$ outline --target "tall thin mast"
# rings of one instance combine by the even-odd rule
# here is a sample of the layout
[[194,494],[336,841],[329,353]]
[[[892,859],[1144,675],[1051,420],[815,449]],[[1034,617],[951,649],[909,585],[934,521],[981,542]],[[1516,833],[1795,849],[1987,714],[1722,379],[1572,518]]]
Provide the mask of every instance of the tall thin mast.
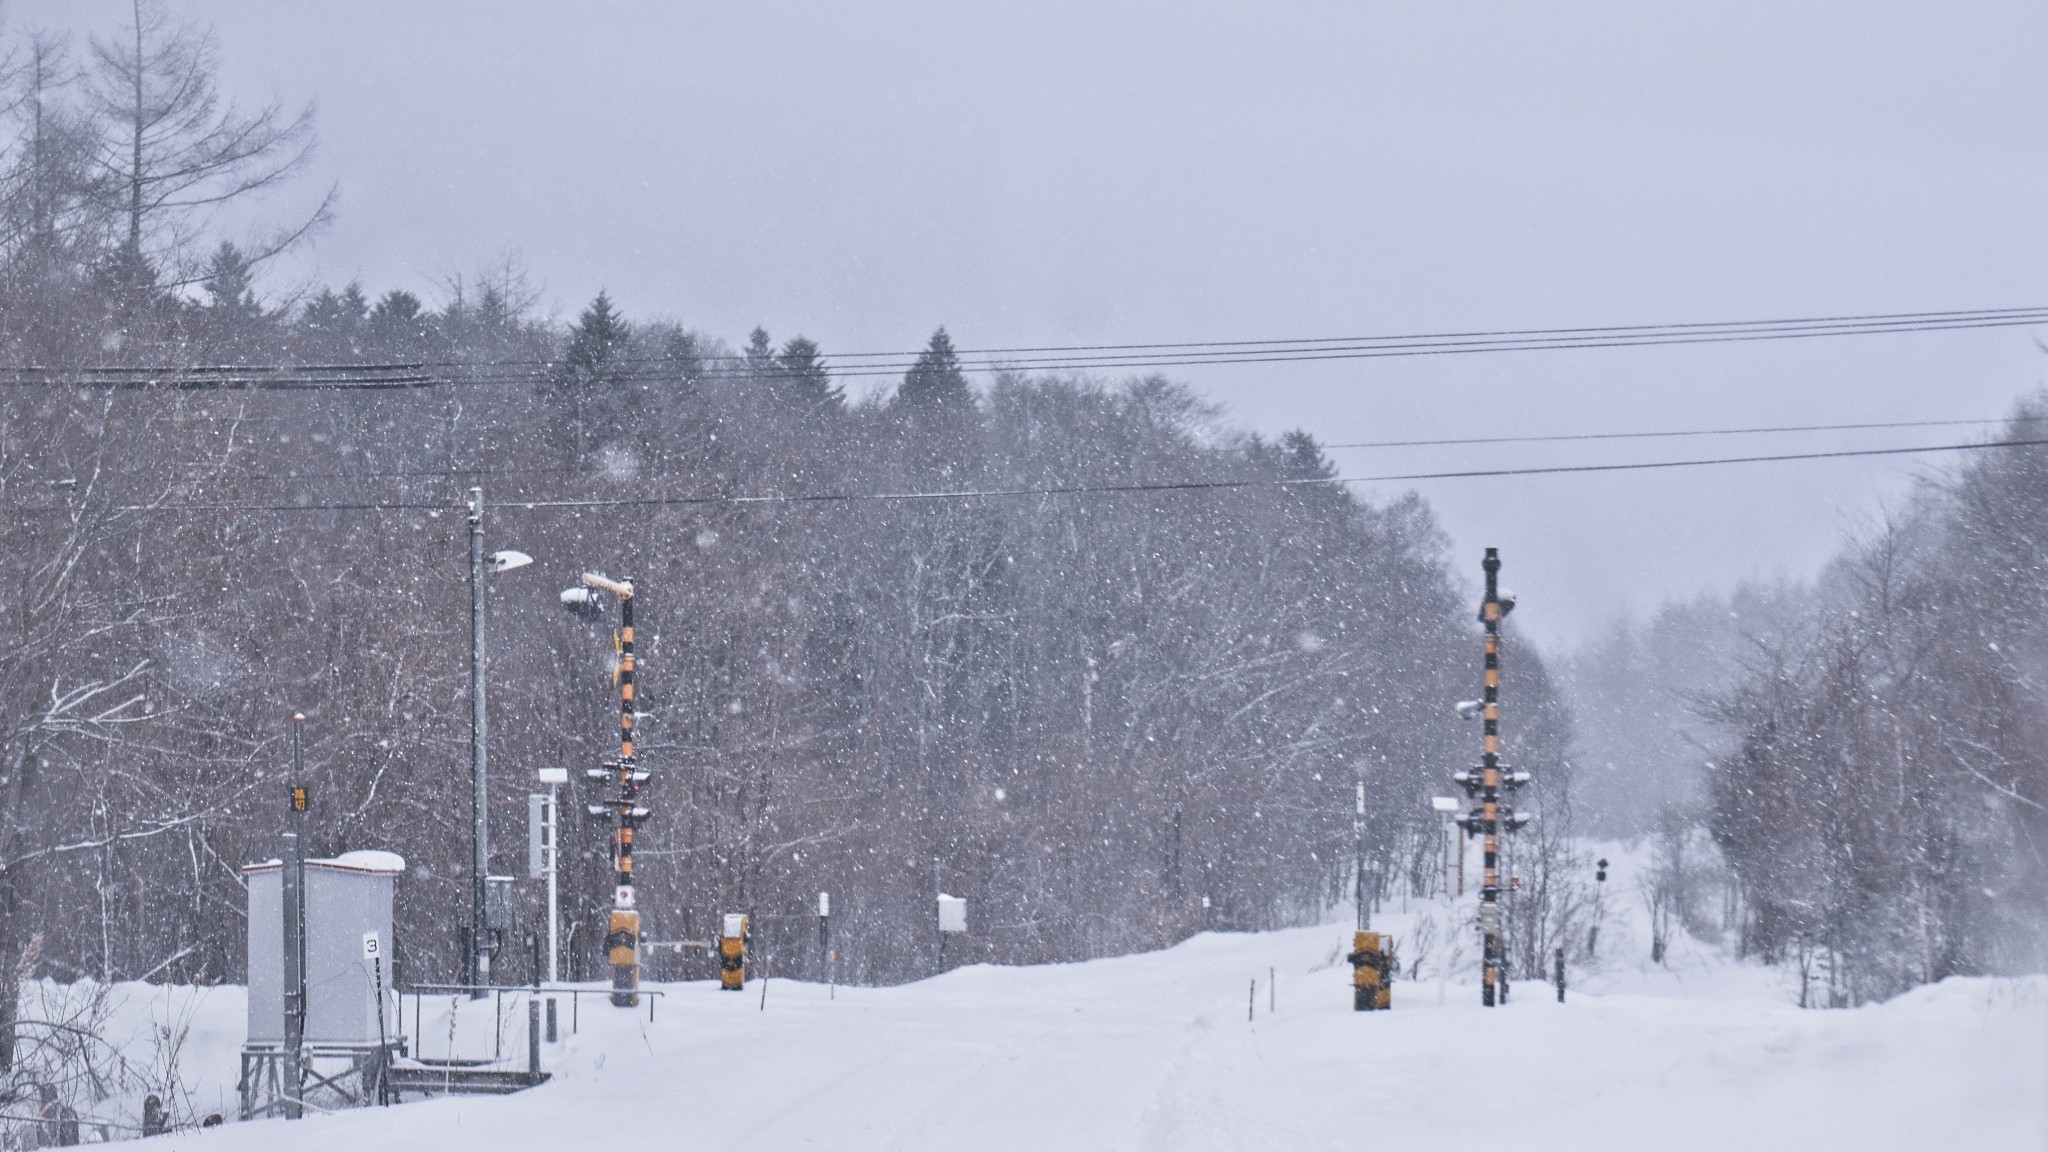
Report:
[[631,578],[615,581],[593,572],[582,576],[583,584],[613,593],[621,604],[621,620],[618,638],[618,681],[620,706],[618,759],[610,765],[617,789],[611,807],[616,817],[613,839],[615,897],[604,945],[612,968],[612,1004],[631,1007],[638,1002],[640,919],[636,904],[632,858],[635,829],[649,811],[639,803],[639,792],[646,775],[635,764],[634,729],[636,710],[635,685],[635,643],[633,617],[635,589]]
[[1484,556],[1485,589],[1478,616],[1484,628],[1483,692],[1480,713],[1483,724],[1482,758],[1477,771],[1460,771],[1452,776],[1478,804],[1456,820],[1466,834],[1482,836],[1482,872],[1480,892],[1479,925],[1483,941],[1482,1004],[1490,1007],[1506,999],[1500,865],[1501,834],[1521,827],[1530,817],[1503,804],[1503,794],[1529,781],[1528,771],[1505,771],[1499,756],[1499,707],[1501,622],[1516,604],[1512,594],[1503,596],[1498,585],[1499,558],[1497,549],[1487,548]]

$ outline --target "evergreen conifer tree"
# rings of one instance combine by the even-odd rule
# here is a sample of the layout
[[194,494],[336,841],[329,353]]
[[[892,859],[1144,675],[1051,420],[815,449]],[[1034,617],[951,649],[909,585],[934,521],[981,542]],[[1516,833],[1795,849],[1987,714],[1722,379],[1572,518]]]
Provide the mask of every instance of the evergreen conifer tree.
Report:
[[906,375],[893,400],[893,406],[914,412],[918,411],[971,406],[973,397],[948,334],[943,326],[934,332],[928,343]]
[[369,310],[368,303],[358,284],[352,282],[340,294],[329,288],[323,288],[315,298],[305,304],[300,316],[300,331],[320,348],[336,352],[353,352]]
[[566,386],[615,385],[623,378],[623,362],[630,335],[630,328],[616,310],[605,291],[601,291],[572,327],[569,345],[562,362],[558,380]]
[[702,382],[705,372],[704,359],[699,338],[694,333],[672,329],[661,343],[661,355],[665,376],[686,387],[693,387]]
[[775,393],[798,411],[815,412],[836,411],[844,405],[843,391],[833,383],[819,353],[818,344],[799,335],[786,343],[777,357]]
[[371,337],[383,350],[404,351],[415,349],[425,339],[427,322],[421,302],[416,295],[401,289],[393,289],[381,297],[369,315],[369,329]]
[[757,326],[750,335],[748,344],[744,354],[744,366],[749,375],[761,380],[772,376],[776,367],[771,338],[764,328]]
[[210,260],[202,284],[210,309],[218,315],[233,319],[250,319],[260,316],[262,311],[255,297],[252,286],[251,263],[232,242],[222,241]]

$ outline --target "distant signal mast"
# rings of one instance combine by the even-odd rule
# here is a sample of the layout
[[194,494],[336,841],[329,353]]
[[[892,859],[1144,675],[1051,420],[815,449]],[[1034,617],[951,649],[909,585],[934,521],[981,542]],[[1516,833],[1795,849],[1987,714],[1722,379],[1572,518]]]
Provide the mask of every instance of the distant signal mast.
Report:
[[1483,695],[1479,701],[1460,702],[1459,715],[1483,720],[1482,758],[1478,769],[1457,771],[1451,779],[1464,789],[1473,806],[1455,820],[1467,836],[1482,836],[1482,876],[1480,894],[1479,927],[1483,941],[1482,1005],[1491,1007],[1506,1000],[1499,858],[1500,834],[1522,828],[1532,817],[1503,803],[1503,796],[1530,781],[1530,772],[1506,769],[1499,757],[1499,706],[1501,623],[1516,603],[1512,593],[1502,593],[1498,585],[1499,559],[1497,549],[1487,548],[1484,555],[1485,590],[1478,616],[1484,627]]
[[594,817],[616,816],[612,842],[614,900],[603,945],[612,970],[611,1004],[625,1008],[639,1004],[641,922],[636,899],[633,866],[635,832],[652,811],[640,801],[640,792],[650,773],[637,765],[635,754],[635,721],[637,714],[634,622],[635,587],[631,578],[614,580],[601,574],[585,572],[580,586],[562,593],[562,606],[587,620],[602,617],[596,591],[610,592],[620,604],[620,622],[616,635],[618,661],[616,671],[619,694],[619,757],[585,772],[589,779],[614,785],[615,791],[607,801],[588,805],[586,810]]

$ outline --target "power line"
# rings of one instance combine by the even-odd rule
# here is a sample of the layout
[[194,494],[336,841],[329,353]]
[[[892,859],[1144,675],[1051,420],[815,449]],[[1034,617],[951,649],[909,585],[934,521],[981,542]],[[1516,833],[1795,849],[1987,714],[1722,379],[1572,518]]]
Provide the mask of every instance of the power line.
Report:
[[[1219,366],[1437,356],[1503,352],[1560,351],[1728,343],[2004,328],[2048,324],[2048,311],[2037,310],[2019,314],[1882,325],[1779,327],[1701,331],[1666,330],[1614,335],[1496,338],[1389,337],[1350,342],[1189,353],[1141,353],[1102,356],[1082,355],[1013,360],[992,356],[959,356],[958,365],[964,372],[1013,372]],[[818,367],[833,379],[894,377],[914,367],[914,359],[835,369],[821,361]],[[539,372],[470,373],[459,376],[460,383],[525,383],[543,378]],[[751,371],[765,378],[796,376],[801,372],[771,363],[752,367]],[[650,358],[626,358],[612,362],[626,369],[674,362]],[[492,367],[517,367],[521,362],[503,361]],[[741,358],[727,356],[708,359],[733,361]]]
[[1726,428],[1459,438],[1393,440],[1320,444],[1320,448],[1333,449],[1479,445],[1522,443],[1567,442],[1836,431],[1971,426],[2005,423],[2001,418],[1793,425]]
[[2010,448],[2048,446],[2048,438],[1906,447],[1760,455],[1611,464],[1550,466],[1497,469],[1479,469],[1342,478],[1339,483],[1357,483],[1436,479],[1477,478],[1628,471],[1769,462],[1800,461]]
[[[1639,347],[1984,329],[2048,324],[2048,306],[1828,316],[1785,319],[1491,330],[1393,335],[967,349],[955,353],[963,370],[981,372],[1184,367],[1506,352]],[[449,383],[536,382],[560,365],[558,360],[504,359],[482,364],[449,360],[355,365],[37,368],[12,369],[12,383],[72,382],[121,387],[263,388],[284,389],[418,387]],[[837,360],[870,361],[835,370],[821,360],[818,367],[834,378],[894,376],[915,365],[919,352],[853,352],[833,355]],[[621,357],[610,362],[622,369],[675,364],[665,357]],[[702,362],[748,363],[745,354],[698,355]],[[791,375],[796,371],[771,363],[753,365],[762,375]],[[453,375],[433,375],[428,369],[454,369]]]
[[[1466,331],[1377,336],[1314,337],[1255,340],[1177,342],[1018,347],[956,350],[959,355],[1023,354],[1108,351],[1167,350],[1385,341],[1525,337],[1635,333],[1655,331],[1818,325],[1868,324],[2027,315],[2048,318],[2048,307],[2005,308],[1866,314],[1737,321],[1672,322],[1637,325]],[[834,354],[840,357],[915,357],[919,351],[906,352]]]
[[[1625,463],[1455,470],[1359,476],[1110,484],[888,493],[819,493],[568,499],[515,499],[493,502],[492,507],[500,512],[621,507],[692,506],[934,501],[993,498],[1164,493],[1188,491],[1344,485],[1401,481],[1616,472],[1774,462],[1805,461],[2048,446],[2048,439],[2025,439],[1886,448],[1702,458]],[[118,505],[115,510],[134,513],[201,511],[259,511],[286,512],[456,510],[460,504],[388,502],[361,502],[333,504],[290,504],[218,503]]]
[[[1519,436],[1395,440],[1317,444],[1323,450],[1347,449],[1421,447],[1699,437],[1738,435],[1996,425],[2007,423],[2003,418],[1871,422],[1694,429],[1679,429],[1602,433],[1577,433]],[[590,476],[590,470],[571,467],[491,467],[454,464],[444,468],[385,471],[266,473],[222,475],[218,469],[191,469],[179,474],[179,478],[195,482],[230,481],[289,482],[304,480],[332,480],[430,479],[462,477]]]
[[418,364],[364,364],[354,365],[85,366],[66,368],[27,366],[0,368],[0,382],[21,386],[70,385],[113,389],[232,390],[282,391],[396,389],[431,387],[441,382]]
[[[1108,355],[1073,355],[1014,362],[991,357],[963,360],[961,367],[967,371],[1036,371],[1123,368],[1188,367],[1452,355],[1498,352],[1552,351],[1726,343],[2030,326],[2048,323],[2048,311],[2011,316],[1997,316],[1907,324],[1792,327],[1690,331],[1666,330],[1614,335],[1444,338],[1397,338],[1212,352]],[[867,365],[831,373],[840,379],[900,374],[915,361],[887,365]]]

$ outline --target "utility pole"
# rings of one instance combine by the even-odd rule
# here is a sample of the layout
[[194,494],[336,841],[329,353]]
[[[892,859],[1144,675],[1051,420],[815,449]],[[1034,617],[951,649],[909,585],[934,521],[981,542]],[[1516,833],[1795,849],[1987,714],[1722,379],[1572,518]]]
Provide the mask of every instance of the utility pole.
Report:
[[304,781],[302,728],[306,717],[300,712],[292,716],[293,765],[288,826],[283,836],[281,891],[284,1041],[284,1116],[289,1119],[301,1119],[304,1081],[303,1045],[306,1018],[305,911],[305,827],[309,793]]
[[487,715],[485,691],[486,647],[485,616],[485,561],[483,547],[483,492],[480,486],[469,490],[467,505],[471,626],[469,695],[471,708],[470,759],[472,820],[470,918],[464,984],[483,985],[491,983],[491,950],[487,935],[487,890],[488,860]]
[[[488,910],[489,870],[486,675],[487,662],[485,596],[487,573],[504,572],[529,565],[533,558],[523,552],[504,550],[486,556],[483,550],[484,499],[481,487],[472,487],[467,496],[471,625],[469,698],[471,707],[470,752],[472,821],[470,918],[464,958],[464,984],[487,985],[492,982],[493,943]],[[482,997],[479,989],[472,995]]]
[[1354,823],[1356,910],[1356,929],[1361,932],[1370,928],[1370,917],[1365,876],[1365,783],[1361,778],[1356,785]]
[[1480,893],[1479,926],[1483,941],[1482,1005],[1492,1007],[1505,1000],[1504,959],[1500,873],[1500,833],[1521,827],[1530,818],[1502,804],[1503,793],[1529,781],[1526,771],[1503,772],[1499,757],[1500,623],[1515,605],[1513,595],[1502,596],[1498,584],[1499,559],[1497,549],[1487,548],[1484,556],[1485,590],[1478,616],[1484,627],[1483,693],[1479,714],[1483,724],[1482,757],[1478,772],[1460,771],[1452,776],[1479,805],[1459,817],[1457,822],[1468,836],[1476,833],[1482,837],[1482,871]]

